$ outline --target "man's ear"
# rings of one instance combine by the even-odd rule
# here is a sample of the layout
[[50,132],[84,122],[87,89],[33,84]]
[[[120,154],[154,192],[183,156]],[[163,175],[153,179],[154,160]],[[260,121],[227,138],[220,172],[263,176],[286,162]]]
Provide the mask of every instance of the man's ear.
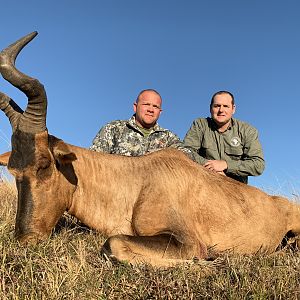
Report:
[[9,159],[11,154],[11,151],[4,153],[0,155],[0,165],[5,166],[9,165],[8,164]]
[[137,102],[135,102],[134,101],[133,106],[134,113],[136,113],[137,107]]
[[68,147],[64,142],[60,140],[55,145],[53,149],[53,153],[54,157],[58,162],[60,165],[64,165],[72,162],[76,160],[77,158],[74,152],[70,151]]

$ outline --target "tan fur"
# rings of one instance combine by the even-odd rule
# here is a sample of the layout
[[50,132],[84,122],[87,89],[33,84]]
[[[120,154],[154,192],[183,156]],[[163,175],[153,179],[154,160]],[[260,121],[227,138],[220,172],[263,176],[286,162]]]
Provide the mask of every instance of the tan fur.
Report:
[[[119,235],[113,240],[117,245],[124,244],[125,252],[118,250],[114,256],[134,262],[144,260],[151,263],[159,259],[159,265],[169,264],[168,259],[190,259],[196,256],[205,259],[208,247],[213,247],[216,252],[232,250],[238,253],[254,253],[258,251],[269,253],[274,252],[288,231],[292,231],[297,235],[300,231],[300,211],[298,206],[281,197],[270,196],[259,190],[206,170],[201,166],[191,161],[179,151],[167,149],[140,158],[132,158],[93,152],[77,147],[68,145],[69,150],[78,158],[71,165],[77,180],[77,185],[71,183],[59,172],[55,169],[51,177],[45,181],[46,189],[42,185],[34,191],[36,203],[42,202],[42,206],[35,212],[44,219],[48,219],[54,209],[58,210],[57,216],[63,212],[63,208],[89,226],[98,230],[108,236]],[[148,237],[142,247],[138,247],[126,237],[121,235],[134,235]],[[39,231],[44,231],[44,228],[35,228]],[[50,228],[46,226],[48,233]]]
[[[20,238],[25,241],[31,239],[42,239],[48,236],[56,222],[65,210],[89,226],[112,238],[108,240],[103,251],[118,259],[125,260],[135,263],[143,261],[156,265],[168,265],[178,261],[184,261],[193,257],[206,258],[208,248],[213,247],[216,252],[231,250],[239,253],[274,252],[288,231],[292,231],[297,236],[300,232],[300,207],[281,197],[269,196],[258,189],[210,172],[192,161],[179,151],[171,149],[162,150],[146,156],[135,158],[93,152],[79,147],[55,142],[56,138],[51,138],[53,146],[51,153],[46,146],[47,132],[36,135],[37,157],[45,156],[45,152],[50,154],[51,165],[47,168],[52,170],[50,176],[41,179],[32,172],[34,166],[22,171],[22,176],[30,177],[32,193],[35,208],[32,218],[32,232]],[[76,157],[74,161],[60,164],[63,154],[55,148],[64,149],[67,156]],[[18,178],[21,172],[11,172]],[[59,167],[59,171],[55,165],[55,160]],[[138,236],[132,241],[132,235]]]
[[18,203],[15,232],[16,237],[23,242],[32,242],[48,237],[62,214],[67,211],[92,228],[96,229],[109,237],[103,247],[103,253],[108,257],[133,263],[145,262],[157,266],[167,266],[192,259],[196,257],[205,259],[208,255],[208,249],[213,248],[216,253],[229,250],[239,253],[274,252],[288,232],[298,237],[300,230],[300,207],[282,197],[270,196],[260,190],[209,171],[192,161],[180,151],[173,149],[166,149],[141,157],[127,157],[93,152],[82,148],[66,144],[61,140],[49,135],[46,129],[46,113],[47,99],[43,85],[36,80],[18,71],[14,66],[15,59],[22,48],[36,36],[35,32],[20,39],[0,53],[0,72],[5,79],[25,93],[28,97],[28,104],[24,113],[6,94],[0,93],[0,106],[10,121],[13,130],[11,154],[7,153],[0,156],[0,163],[8,166],[9,171],[15,176],[18,193]]
[[10,151],[5,153],[4,153],[0,155],[0,165],[7,166],[11,151],[10,153]]

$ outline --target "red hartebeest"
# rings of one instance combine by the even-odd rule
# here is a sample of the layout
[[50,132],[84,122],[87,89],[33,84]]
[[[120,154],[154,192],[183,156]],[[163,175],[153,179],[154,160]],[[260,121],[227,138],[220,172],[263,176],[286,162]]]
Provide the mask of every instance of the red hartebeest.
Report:
[[102,249],[108,256],[133,263],[144,262],[160,266],[165,266],[197,257],[206,259],[208,247],[214,247],[214,251],[232,250],[238,253],[253,253],[261,250],[267,253],[274,252],[287,233],[297,236],[300,232],[300,207],[282,197],[270,196],[258,189],[208,171],[191,160],[180,151],[169,149],[159,151],[143,157],[128,157],[94,152],[68,144],[48,133],[46,123],[47,97],[43,86],[39,81],[24,74],[15,68],[15,59],[24,46],[36,36],[36,31],[22,38],[1,52],[0,57],[0,72],[5,79],[28,96],[28,104],[24,113],[14,101],[4,94],[0,92],[0,107],[8,117],[12,127],[12,151],[0,157],[1,164],[6,165],[15,178],[18,192],[18,202],[15,231],[16,238],[25,242],[47,238],[65,210],[87,225],[98,230],[109,237]]

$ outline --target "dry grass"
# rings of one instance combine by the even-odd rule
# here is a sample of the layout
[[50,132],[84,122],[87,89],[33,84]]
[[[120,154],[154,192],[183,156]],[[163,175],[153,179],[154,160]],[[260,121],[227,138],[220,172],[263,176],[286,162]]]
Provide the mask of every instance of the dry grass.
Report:
[[36,246],[30,247],[24,247],[18,244],[13,238],[14,223],[16,204],[16,192],[11,183],[0,183],[0,299],[300,299],[300,254],[287,251],[281,255],[268,257],[259,255],[251,256],[233,256],[223,255],[226,266],[204,276],[205,270],[197,265],[182,266],[166,269],[157,269],[147,266],[132,267],[126,264],[113,265],[98,255],[104,239],[99,233],[89,230],[77,223],[70,217],[64,216],[50,239]]

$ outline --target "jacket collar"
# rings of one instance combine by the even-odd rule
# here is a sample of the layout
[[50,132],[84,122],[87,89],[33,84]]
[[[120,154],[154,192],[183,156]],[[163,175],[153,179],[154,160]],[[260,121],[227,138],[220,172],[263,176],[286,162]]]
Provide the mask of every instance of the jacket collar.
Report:
[[[135,113],[131,118],[127,120],[127,124],[131,127],[140,132],[141,132],[138,125],[136,124],[135,115]],[[151,133],[155,132],[166,131],[166,129],[162,128],[157,122],[152,128]]]
[[[211,117],[208,117],[209,120],[211,125],[214,130],[218,130],[217,126],[214,121]],[[232,118],[231,119],[230,123],[228,127],[224,132],[228,130],[231,130],[233,126],[234,126],[236,121],[234,120],[236,119]]]

